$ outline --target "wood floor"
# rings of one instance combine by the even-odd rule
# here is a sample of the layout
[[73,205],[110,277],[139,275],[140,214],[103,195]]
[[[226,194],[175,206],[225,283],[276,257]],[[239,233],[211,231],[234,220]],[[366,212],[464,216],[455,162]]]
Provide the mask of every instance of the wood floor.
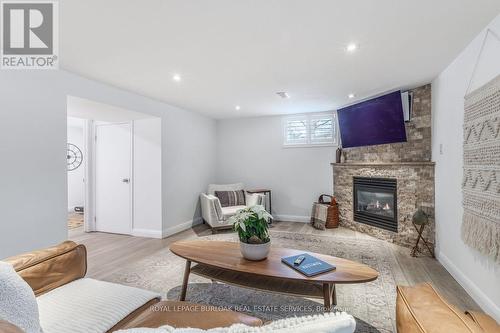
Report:
[[68,229],[73,229],[78,228],[83,226],[84,222],[84,217],[83,213],[72,212],[68,214]]
[[[191,237],[211,235],[211,232],[206,225],[198,225],[192,228],[164,239],[154,239],[112,234],[95,232],[85,234],[81,228],[69,230],[69,238],[79,243],[86,244],[88,251],[88,276],[93,278],[106,280],[106,278],[127,264],[141,259],[153,253],[162,248],[167,247],[173,242]],[[437,260],[425,257],[415,258],[409,256],[409,249],[389,243],[385,243],[393,254],[399,267],[392,267],[397,283],[405,285],[412,285],[422,282],[431,282],[448,301],[462,309],[481,310],[478,306],[459,284],[452,277]],[[351,237],[354,241],[359,238],[370,238],[370,236],[345,228],[329,229],[322,231],[312,228],[309,224],[289,222],[274,222],[273,230],[305,234],[317,234],[334,233],[346,237]]]

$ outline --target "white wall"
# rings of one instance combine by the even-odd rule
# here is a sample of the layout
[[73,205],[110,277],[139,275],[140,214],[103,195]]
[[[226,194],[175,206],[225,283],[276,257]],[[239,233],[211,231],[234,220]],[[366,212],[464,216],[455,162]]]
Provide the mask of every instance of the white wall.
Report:
[[[201,213],[199,201],[200,192],[205,192],[209,183],[213,183],[215,179],[216,155],[216,120],[209,119],[194,113],[174,114],[169,113],[169,117],[162,118],[164,148],[162,157],[164,174],[162,179],[163,185],[163,200],[168,204],[163,206],[165,215],[163,229],[164,236],[170,235],[190,226],[192,222],[201,224]],[[175,221],[187,221],[180,225]]]
[[[84,162],[76,169],[68,172],[68,212],[74,212],[74,206],[84,206]],[[84,161],[87,157],[84,151],[84,121],[80,119],[70,118],[68,119],[67,138],[67,142],[76,145],[82,152]]]
[[161,180],[162,170],[161,166],[162,146],[161,118],[148,118],[144,119],[133,120],[133,127],[134,142],[133,151],[133,194],[134,198],[133,217],[133,227],[132,234],[137,236],[154,237],[161,238],[163,233],[162,218],[162,193]]
[[[433,159],[436,163],[436,213],[437,255],[439,260],[485,311],[496,318],[500,323],[500,265],[496,264],[491,260],[463,243],[460,234],[463,210],[462,203],[461,183],[463,174],[462,170],[463,164],[462,157],[464,97],[473,72],[473,68],[485,35],[484,30],[466,48],[432,83],[433,117]],[[473,78],[472,90],[482,85],[500,74],[500,42],[490,36],[479,61],[477,70]],[[500,36],[500,15],[488,26]],[[439,154],[441,143],[443,148],[443,154]]]
[[189,225],[199,217],[198,196],[215,177],[215,120],[132,93],[103,84],[63,71],[28,71],[1,71],[0,76],[0,173],[5,176],[0,177],[0,258],[54,244],[67,239],[67,225],[66,133],[67,129],[66,102],[67,94],[162,118],[162,163],[163,233],[167,234]]
[[278,116],[221,120],[217,121],[217,183],[243,182],[249,188],[265,187],[272,189],[273,211],[275,218],[283,220],[309,222],[312,205],[321,193],[331,194],[333,190],[333,175],[330,163],[334,161],[335,147],[293,148],[283,148],[282,117]]

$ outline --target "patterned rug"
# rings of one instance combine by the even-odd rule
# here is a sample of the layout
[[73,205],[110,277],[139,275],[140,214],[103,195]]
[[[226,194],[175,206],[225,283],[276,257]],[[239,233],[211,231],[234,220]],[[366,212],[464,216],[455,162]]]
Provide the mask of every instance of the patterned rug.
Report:
[[[378,279],[369,283],[346,285],[337,285],[337,297],[338,309],[352,314],[357,320],[357,332],[396,332],[395,315],[396,283],[390,267],[397,261],[382,241],[367,239],[354,239],[337,236],[326,236],[270,231],[273,245],[294,248],[341,257],[366,264],[377,270],[380,274]],[[251,314],[265,320],[274,320],[294,316],[309,315],[322,311],[322,300],[289,296],[240,288],[210,281],[192,274],[190,278],[187,293],[187,301],[208,304]],[[152,255],[126,267],[111,276],[109,281],[156,291],[161,293],[165,299],[177,300],[179,295],[185,261],[174,255],[167,249],[162,249]],[[237,241],[235,233],[229,233],[200,237],[209,239]]]

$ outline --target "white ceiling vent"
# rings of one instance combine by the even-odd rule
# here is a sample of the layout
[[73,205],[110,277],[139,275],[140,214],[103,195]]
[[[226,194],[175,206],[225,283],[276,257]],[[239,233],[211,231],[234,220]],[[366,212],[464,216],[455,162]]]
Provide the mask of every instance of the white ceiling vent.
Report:
[[286,99],[290,98],[289,94],[286,92],[277,92],[276,94],[282,98]]

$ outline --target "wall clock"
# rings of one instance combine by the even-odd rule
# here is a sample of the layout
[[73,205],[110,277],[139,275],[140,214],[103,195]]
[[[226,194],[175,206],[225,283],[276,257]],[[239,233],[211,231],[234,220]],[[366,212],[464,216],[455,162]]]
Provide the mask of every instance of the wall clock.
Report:
[[67,170],[70,171],[76,170],[81,165],[83,160],[83,156],[82,152],[76,145],[69,143],[67,145]]

